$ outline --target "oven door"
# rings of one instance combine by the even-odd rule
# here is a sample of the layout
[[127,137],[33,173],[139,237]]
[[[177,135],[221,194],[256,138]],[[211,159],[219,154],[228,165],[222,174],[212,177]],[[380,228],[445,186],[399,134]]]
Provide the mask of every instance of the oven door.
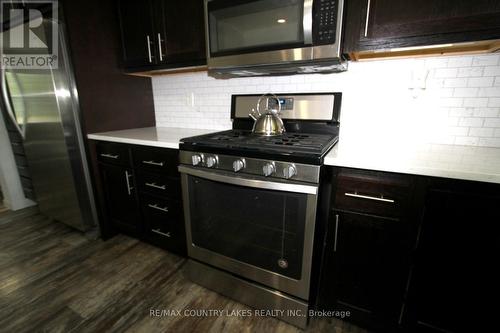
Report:
[[312,45],[312,6],[313,0],[205,0],[206,25],[208,50],[208,59],[252,53],[260,53],[273,54],[265,51],[289,50]]
[[282,182],[278,180],[270,181],[262,177],[238,176],[232,173],[222,171],[204,170],[187,166],[180,166],[184,204],[188,250],[189,257],[306,300],[309,296],[309,288],[318,186],[300,183]]

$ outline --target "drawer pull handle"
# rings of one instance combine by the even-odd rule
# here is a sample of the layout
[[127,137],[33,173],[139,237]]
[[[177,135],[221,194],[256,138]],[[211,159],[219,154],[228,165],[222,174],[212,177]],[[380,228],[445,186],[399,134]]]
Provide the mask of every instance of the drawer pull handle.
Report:
[[164,162],[147,161],[142,161],[143,164],[147,164],[157,166],[163,166],[164,164]]
[[100,156],[113,159],[118,159],[119,157],[119,155],[115,155],[103,153],[101,153]]
[[166,237],[170,238],[171,236],[170,232],[165,233],[160,231],[160,229],[152,229],[151,231],[157,234],[159,234]]
[[339,217],[339,216],[337,213],[335,216],[335,233],[334,248],[334,252],[337,252],[338,233]]
[[157,206],[159,205],[153,204],[148,204],[148,207],[158,210],[166,212],[168,212],[168,207],[162,207],[164,208]]
[[166,189],[166,185],[158,185],[155,183],[145,183],[146,186],[158,189],[164,190]]
[[130,184],[130,180],[129,179],[132,175],[127,172],[129,171],[125,171],[127,191],[129,196],[133,194],[132,193],[133,188]]
[[370,200],[379,201],[390,203],[394,203],[396,201],[392,199],[383,198],[385,197],[381,196],[383,197],[376,197],[364,195],[357,194],[356,192],[354,193],[345,192],[345,196],[358,198]]

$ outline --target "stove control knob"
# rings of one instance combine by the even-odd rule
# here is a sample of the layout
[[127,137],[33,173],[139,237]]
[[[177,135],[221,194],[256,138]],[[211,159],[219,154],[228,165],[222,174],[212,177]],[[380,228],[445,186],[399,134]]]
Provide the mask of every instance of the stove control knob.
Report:
[[268,177],[275,173],[275,168],[274,164],[270,163],[266,163],[262,168],[264,176]]
[[217,166],[217,157],[215,156],[211,156],[207,157],[206,161],[207,167],[212,168]]
[[233,162],[233,168],[234,172],[238,172],[245,168],[245,161],[242,159],[238,159]]
[[192,165],[195,166],[199,165],[202,161],[202,156],[198,154],[194,154],[196,155],[192,155]]
[[289,179],[296,175],[297,173],[296,167],[292,164],[287,166],[283,169],[283,175],[285,179]]

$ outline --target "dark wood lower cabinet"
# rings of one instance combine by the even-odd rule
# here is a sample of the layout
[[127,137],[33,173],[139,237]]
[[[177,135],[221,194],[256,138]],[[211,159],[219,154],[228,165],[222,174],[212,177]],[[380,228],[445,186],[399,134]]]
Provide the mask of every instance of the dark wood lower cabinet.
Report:
[[442,182],[438,186],[432,185],[427,194],[425,210],[410,287],[410,295],[408,303],[408,325],[413,332],[471,332],[490,331],[499,324],[487,323],[499,314],[491,313],[498,298],[500,276],[498,272],[498,263],[500,259],[500,191],[498,187],[486,184],[474,184],[466,182],[458,187],[455,181],[447,185]]
[[[401,181],[391,183],[387,180],[405,176],[346,169],[341,169],[333,180],[334,199],[330,212],[318,304],[321,309],[350,311],[350,316],[345,319],[378,332],[428,332],[436,333],[487,332],[495,330],[497,323],[492,322],[497,316],[495,303],[500,295],[498,265],[500,261],[500,185],[494,184],[426,177],[408,178],[407,196],[393,190],[395,186],[402,186],[406,183]],[[362,212],[375,209],[393,216],[379,216]],[[397,206],[397,200],[407,200],[407,204]],[[373,206],[387,202],[385,207]]]
[[101,176],[103,189],[105,196],[107,216],[112,226],[119,230],[136,235],[140,235],[141,229],[141,221],[135,182],[132,169],[110,164],[101,164],[99,165]]
[[180,176],[176,169],[178,162],[178,154],[176,150],[129,145],[104,142],[100,142],[95,145],[98,156],[102,190],[105,198],[106,228],[111,230],[110,235],[113,231],[123,232],[180,255],[186,256],[186,242],[183,213],[181,201]]
[[401,315],[405,285],[409,267],[407,240],[400,220],[348,212],[333,211],[329,224],[329,245],[327,249],[327,263],[324,280],[327,286],[324,291],[326,299],[324,306],[330,310],[341,310],[350,312],[350,321],[375,329],[389,329],[397,327]]

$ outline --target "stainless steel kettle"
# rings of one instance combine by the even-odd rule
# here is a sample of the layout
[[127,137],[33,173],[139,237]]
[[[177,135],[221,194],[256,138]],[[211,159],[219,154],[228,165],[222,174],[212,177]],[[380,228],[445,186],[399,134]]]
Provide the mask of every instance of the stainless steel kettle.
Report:
[[[273,94],[263,94],[259,99],[256,106],[256,109],[252,109],[252,112],[248,115],[254,120],[254,124],[252,132],[259,135],[268,136],[274,136],[283,134],[285,131],[284,123],[283,122],[279,115],[281,111],[281,105],[279,99]],[[273,109],[270,105],[269,100],[271,99],[276,100],[277,109]],[[263,100],[265,100],[266,104],[265,110],[262,114],[260,111],[260,105]]]

